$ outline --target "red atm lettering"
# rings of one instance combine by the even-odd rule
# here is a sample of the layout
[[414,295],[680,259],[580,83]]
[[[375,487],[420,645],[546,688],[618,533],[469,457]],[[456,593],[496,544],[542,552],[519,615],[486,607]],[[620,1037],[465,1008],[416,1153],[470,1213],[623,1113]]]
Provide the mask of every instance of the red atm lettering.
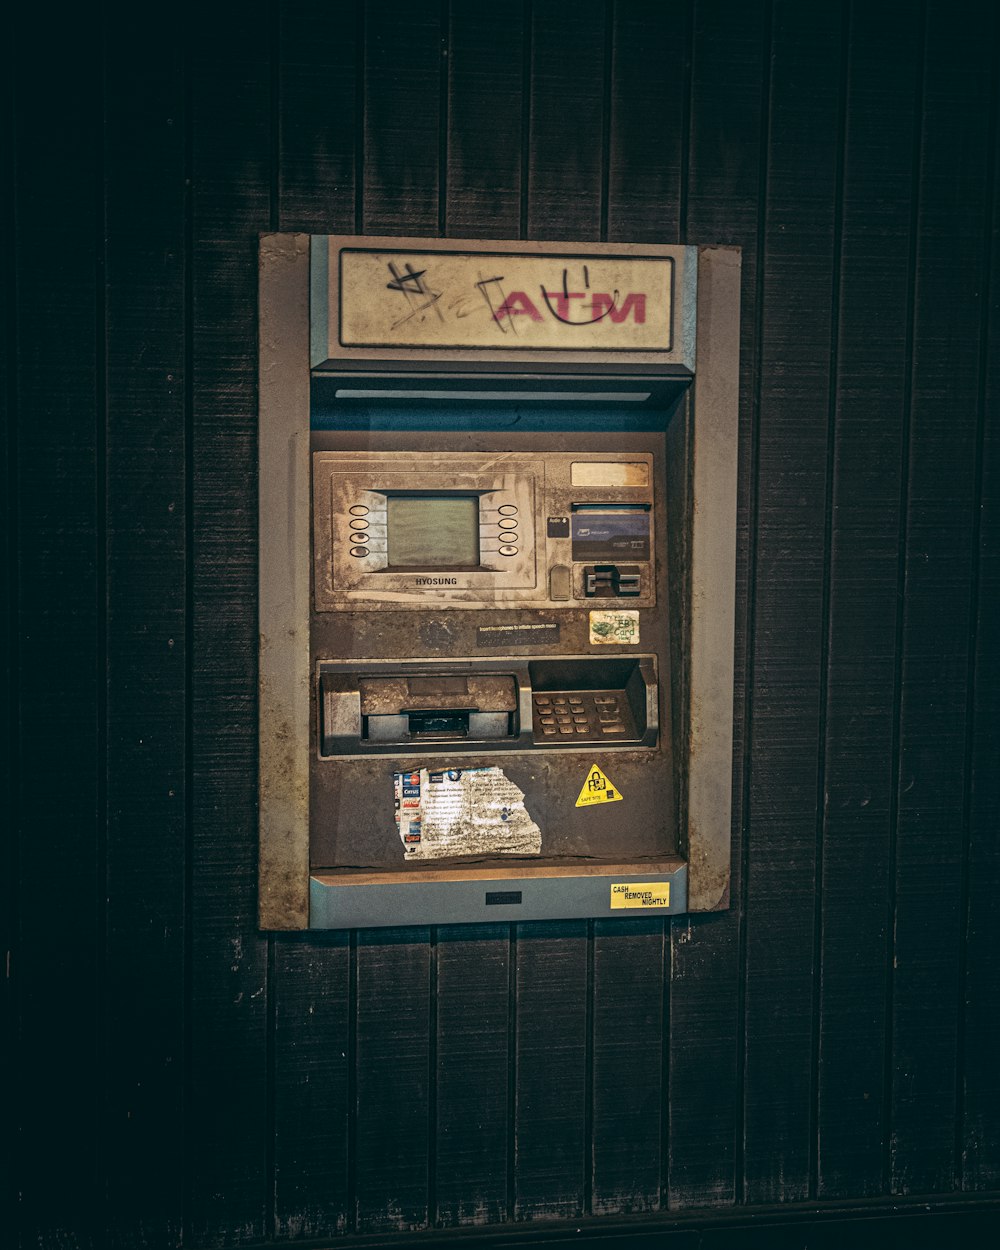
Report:
[[[551,292],[543,290],[543,295],[547,304],[557,319],[567,324],[587,324],[587,322],[581,322],[574,323],[570,315],[570,300],[581,300],[585,298],[585,292]],[[553,309],[553,300],[555,305]]]
[[[591,317],[576,319],[571,314],[571,301],[583,301],[586,297],[586,292],[542,291],[551,315],[558,321],[567,325],[591,325],[606,319],[615,324],[623,324],[631,315],[635,324],[646,324],[646,293],[629,293],[622,301],[618,294],[594,293],[590,298]],[[496,322],[502,323],[504,319],[522,315],[527,316],[533,321],[543,321],[542,314],[529,295],[522,291],[514,291],[509,294],[493,314]],[[586,308],[586,304],[579,304],[581,310]]]
[[594,293],[591,302],[595,320],[606,315],[614,324],[622,324],[632,312],[636,324],[644,324],[646,319],[646,295],[642,293],[629,293],[621,304],[616,306],[614,298],[608,294]]
[[494,314],[494,319],[499,323],[506,317],[510,318],[516,315],[527,315],[534,321],[541,321],[542,317],[535,305],[527,294],[516,290],[508,296]]

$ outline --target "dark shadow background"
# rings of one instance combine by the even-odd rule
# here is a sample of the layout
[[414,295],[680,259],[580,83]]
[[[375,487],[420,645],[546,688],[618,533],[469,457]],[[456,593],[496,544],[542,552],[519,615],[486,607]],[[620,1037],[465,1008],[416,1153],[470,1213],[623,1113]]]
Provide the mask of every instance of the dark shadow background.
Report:
[[[3,247],[8,558],[3,619],[12,695],[3,785],[10,807],[9,910],[9,1188],[25,1247],[210,1246],[525,1220],[659,1213],[669,1229],[699,1208],[861,1212],[926,1201],[971,1209],[1000,1189],[1000,851],[1000,674],[997,201],[997,16],[994,6],[955,0],[806,4],[793,0],[368,0],[207,0],[201,5],[22,5],[9,21]],[[733,910],[709,917],[264,937],[256,931],[256,243],[266,230],[737,244],[744,251]],[[794,1224],[778,1219],[759,1244],[792,1246]]]

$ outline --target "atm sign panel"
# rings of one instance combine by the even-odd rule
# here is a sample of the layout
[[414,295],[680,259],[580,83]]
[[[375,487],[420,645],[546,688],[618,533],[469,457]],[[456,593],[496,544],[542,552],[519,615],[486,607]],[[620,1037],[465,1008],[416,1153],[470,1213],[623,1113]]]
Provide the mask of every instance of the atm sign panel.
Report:
[[340,348],[443,348],[500,351],[606,351],[669,352],[672,348],[674,258],[612,255],[483,253],[343,248],[330,272],[337,285],[338,334]]

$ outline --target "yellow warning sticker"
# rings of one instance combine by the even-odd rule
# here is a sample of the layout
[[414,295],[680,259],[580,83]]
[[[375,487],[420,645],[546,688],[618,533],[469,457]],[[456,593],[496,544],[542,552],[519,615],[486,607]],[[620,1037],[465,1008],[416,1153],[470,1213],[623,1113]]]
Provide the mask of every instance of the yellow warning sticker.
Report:
[[641,909],[662,908],[669,907],[670,882],[657,882],[653,883],[615,883],[611,885],[610,909],[637,908]]
[[623,797],[604,772],[595,764],[589,771],[575,805],[577,807],[582,807],[610,802],[621,801]]

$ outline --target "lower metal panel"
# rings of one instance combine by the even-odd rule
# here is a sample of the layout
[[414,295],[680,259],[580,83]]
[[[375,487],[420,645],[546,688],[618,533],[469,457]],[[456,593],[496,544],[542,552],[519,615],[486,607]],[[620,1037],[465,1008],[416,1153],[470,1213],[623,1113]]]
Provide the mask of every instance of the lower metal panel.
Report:
[[[516,869],[494,869],[477,873],[440,870],[431,879],[391,880],[403,874],[323,874],[310,877],[310,928],[318,929],[554,919],[633,919],[643,916],[677,914],[687,911],[687,864],[680,860],[656,863],[656,871],[644,870],[641,865],[625,865],[623,871],[576,871],[568,869],[516,873]],[[669,905],[611,909],[612,886],[669,883]]]

